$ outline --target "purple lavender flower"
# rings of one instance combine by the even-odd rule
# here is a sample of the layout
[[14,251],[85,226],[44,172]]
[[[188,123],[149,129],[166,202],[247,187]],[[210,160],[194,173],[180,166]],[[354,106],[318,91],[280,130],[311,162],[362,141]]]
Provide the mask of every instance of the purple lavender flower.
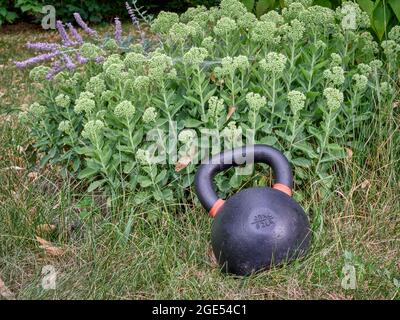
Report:
[[131,19],[133,25],[137,26],[135,27],[140,27],[139,24],[139,22],[135,14],[134,13],[133,9],[131,8],[128,2],[125,3],[125,4],[129,15]]
[[116,43],[121,43],[122,35],[122,28],[121,23],[118,17],[116,17],[115,20],[115,26],[114,39],[118,42]]
[[71,23],[67,23],[67,25],[71,33],[71,34],[75,40],[78,44],[82,44],[84,42],[82,37],[74,27]]
[[62,22],[61,21],[57,21],[56,24],[57,29],[61,37],[62,41],[65,46],[71,46],[73,44],[70,39],[66,31]]
[[55,43],[41,42],[28,42],[25,46],[29,49],[45,51],[53,51],[59,48],[59,45]]
[[106,59],[102,56],[98,56],[93,60],[97,63],[100,63],[104,61]]
[[56,75],[65,69],[65,66],[61,65],[58,61],[52,64],[52,69],[47,73],[46,78],[48,80],[50,80]]
[[31,65],[49,60],[56,56],[60,54],[60,53],[57,49],[56,51],[39,55],[20,62],[15,62],[16,66],[19,68],[24,68]]
[[79,53],[76,53],[76,59],[79,64],[86,64],[88,61],[88,59],[84,57]]
[[130,3],[126,2],[125,5],[132,22],[132,24],[136,27],[140,34],[142,47],[145,43],[145,33],[141,30],[140,23],[133,10],[129,4]]
[[76,21],[81,28],[87,33],[92,36],[96,36],[97,38],[97,32],[94,30],[88,27],[86,23],[84,22],[79,13],[74,13],[73,15]]
[[68,55],[64,54],[63,55],[63,59],[65,62],[65,67],[69,70],[73,70],[77,67],[76,66]]

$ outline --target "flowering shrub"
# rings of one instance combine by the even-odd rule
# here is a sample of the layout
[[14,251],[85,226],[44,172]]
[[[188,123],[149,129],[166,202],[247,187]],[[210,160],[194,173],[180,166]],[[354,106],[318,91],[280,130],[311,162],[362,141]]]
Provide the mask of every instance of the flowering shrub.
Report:
[[[121,34],[117,22],[115,37],[106,41],[83,42],[76,30],[71,29],[74,40],[61,30],[64,47],[51,48],[50,54],[61,58],[64,63],[48,68],[40,65],[31,71],[31,77],[40,84],[43,100],[32,105],[28,111],[21,114],[21,119],[29,123],[38,149],[45,154],[42,163],[61,163],[81,178],[90,181],[89,190],[102,189],[117,197],[122,191],[132,193],[137,203],[153,200],[169,203],[187,199],[186,190],[192,185],[196,161],[208,155],[209,149],[201,154],[199,135],[212,140],[212,152],[246,143],[264,143],[282,150],[296,169],[296,181],[301,184],[310,172],[329,188],[334,162],[347,156],[344,148],[361,151],[356,143],[363,123],[371,121],[383,104],[394,99],[393,86],[397,79],[398,57],[400,46],[400,27],[394,27],[382,45],[385,56],[380,56],[380,48],[368,31],[369,19],[353,2],[344,2],[357,13],[357,27],[346,25],[342,11],[307,5],[307,1],[293,2],[280,12],[270,11],[258,19],[237,0],[222,0],[220,6],[207,9],[203,7],[191,8],[181,15],[162,11],[150,27],[159,39],[159,46],[153,50],[140,36],[137,43],[129,44]],[[234,174],[216,179],[220,191],[225,192],[240,185],[250,176]],[[77,59],[84,59],[85,67],[72,67],[66,56],[72,42]],[[77,21],[91,37],[99,37],[86,24]],[[32,58],[39,63],[44,58]]]

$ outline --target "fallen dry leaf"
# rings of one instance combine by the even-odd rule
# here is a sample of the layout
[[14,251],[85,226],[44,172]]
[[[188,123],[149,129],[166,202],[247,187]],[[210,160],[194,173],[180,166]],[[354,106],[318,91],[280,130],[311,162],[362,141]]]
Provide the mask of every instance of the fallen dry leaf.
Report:
[[213,250],[211,246],[209,246],[207,252],[208,257],[212,267],[218,267],[218,262],[213,251]]
[[28,172],[28,177],[31,181],[35,181],[37,179],[38,175],[38,173],[33,171],[29,173]]
[[348,148],[344,148],[346,149],[347,158],[350,160],[352,159],[353,153],[352,149]]
[[39,235],[40,234],[50,233],[56,230],[56,226],[51,224],[41,224],[36,227],[36,231]]
[[175,165],[175,171],[178,172],[182,170],[187,167],[192,160],[192,158],[188,156],[183,156],[182,158],[178,159],[177,163]]
[[212,82],[216,82],[216,77],[214,73],[211,73],[210,78],[210,79]]
[[361,183],[361,188],[364,189],[365,189],[371,185],[370,181],[368,180],[366,180]]
[[36,235],[36,239],[40,244],[40,248],[44,249],[47,254],[51,256],[60,256],[64,255],[65,251],[65,250],[59,247],[54,246],[52,243],[44,239],[37,236]]
[[3,281],[0,276],[0,296],[4,298],[5,299],[9,300],[13,300],[15,299],[15,295],[8,289]]
[[13,170],[20,171],[24,170],[24,168],[17,166],[10,166],[12,167],[8,167],[1,169],[5,171],[9,170]]
[[236,107],[234,106],[230,106],[228,112],[226,119],[228,121],[236,110]]
[[25,148],[19,145],[16,147],[16,150],[20,153],[24,153],[25,152]]

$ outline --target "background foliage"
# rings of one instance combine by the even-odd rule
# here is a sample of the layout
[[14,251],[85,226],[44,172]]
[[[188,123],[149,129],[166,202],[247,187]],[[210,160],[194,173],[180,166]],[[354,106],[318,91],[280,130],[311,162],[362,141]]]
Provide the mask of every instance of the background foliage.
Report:
[[[125,0],[105,1],[107,0],[91,0],[87,1],[75,0],[62,1],[28,0],[0,0],[0,26],[4,23],[12,23],[22,19],[33,22],[38,22],[41,17],[41,8],[45,5],[51,5],[55,6],[57,13],[57,18],[63,20],[70,20],[73,12],[79,12],[84,19],[94,23],[99,23],[105,21],[110,21],[113,17],[118,16],[122,18],[127,18],[127,14],[125,8]],[[371,22],[371,28],[379,40],[382,40],[390,29],[399,23],[400,19],[400,1],[396,0],[354,0],[369,15]],[[186,0],[182,1],[176,0],[166,1],[146,0],[137,0],[137,6],[142,7],[150,13],[156,13],[162,10],[178,12],[184,12],[188,7],[202,5],[208,7],[219,5],[220,0]],[[282,8],[288,3],[292,2],[292,0],[241,0],[248,10],[254,12],[258,17],[273,9]],[[334,9],[341,5],[344,0],[303,0],[306,2]]]
[[[126,0],[116,0],[112,1],[104,0],[88,0],[84,1],[78,0],[68,0],[64,1],[60,0],[0,0],[0,25],[5,22],[10,23],[23,19],[27,21],[37,22],[40,17],[41,8],[45,5],[52,5],[56,8],[57,14],[57,18],[63,20],[69,20],[74,12],[79,12],[83,18],[91,22],[97,23],[109,20],[116,16],[128,18],[125,6]],[[190,6],[204,5],[209,7],[217,5],[220,1],[216,0],[182,0],[163,1],[149,0],[138,0],[137,5],[147,10],[151,13],[156,13],[162,10],[181,12],[185,10]]]

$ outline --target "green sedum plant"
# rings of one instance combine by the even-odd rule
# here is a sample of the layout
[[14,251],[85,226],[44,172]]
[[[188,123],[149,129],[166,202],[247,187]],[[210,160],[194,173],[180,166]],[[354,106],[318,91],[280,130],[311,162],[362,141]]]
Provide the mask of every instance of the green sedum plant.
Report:
[[[100,54],[105,58],[101,65],[90,60],[85,67],[61,72],[51,80],[45,80],[46,67],[40,66],[32,70],[31,76],[40,86],[43,99],[21,115],[21,119],[30,124],[37,149],[44,154],[42,163],[61,164],[70,172],[87,182],[89,191],[102,190],[113,197],[130,194],[136,203],[159,201],[166,205],[191,200],[189,190],[193,181],[197,161],[222,148],[239,146],[245,143],[264,143],[283,150],[295,169],[297,183],[302,184],[310,176],[329,191],[337,162],[346,157],[346,147],[362,154],[362,146],[356,143],[365,124],[376,120],[375,116],[393,96],[399,61],[400,27],[394,27],[381,49],[368,31],[370,18],[352,2],[344,2],[357,12],[356,26],[345,24],[342,11],[293,1],[279,12],[271,11],[257,18],[238,0],[222,0],[220,6],[208,9],[202,6],[188,9],[184,14],[161,12],[151,25],[151,30],[157,35],[160,45],[155,50],[145,51],[138,43],[122,49],[115,45],[107,49],[86,42],[79,49],[83,57],[91,60]],[[217,177],[218,189],[225,193],[247,182],[258,184],[262,180],[236,171],[229,176]],[[201,153],[200,135],[206,133],[212,141],[213,150]]]

